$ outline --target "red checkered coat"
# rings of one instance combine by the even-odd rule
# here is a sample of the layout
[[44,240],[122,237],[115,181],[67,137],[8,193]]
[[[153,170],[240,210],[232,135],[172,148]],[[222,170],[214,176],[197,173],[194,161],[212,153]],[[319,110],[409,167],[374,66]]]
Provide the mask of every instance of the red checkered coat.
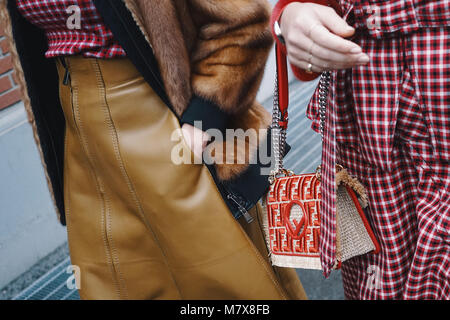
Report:
[[[344,19],[357,30],[353,39],[372,59],[368,65],[333,73],[326,119],[323,148],[322,220],[320,249],[324,272],[327,276],[336,265],[335,162],[343,165],[366,186],[371,204],[366,213],[382,249],[379,254],[369,254],[351,259],[341,265],[346,298],[363,299],[450,299],[450,199],[450,0],[387,0],[340,0]],[[309,105],[307,113],[317,132],[319,120],[317,90]],[[280,0],[274,10],[272,21],[278,19],[286,5],[296,0]],[[293,66],[295,75],[307,81],[309,75]],[[308,2],[325,3],[317,0]]]

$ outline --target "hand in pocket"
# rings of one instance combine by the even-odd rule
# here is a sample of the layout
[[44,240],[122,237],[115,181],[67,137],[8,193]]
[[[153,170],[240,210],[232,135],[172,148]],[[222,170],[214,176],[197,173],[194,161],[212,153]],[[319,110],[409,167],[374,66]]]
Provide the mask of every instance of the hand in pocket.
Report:
[[206,147],[208,142],[211,138],[207,133],[189,124],[183,124],[181,129],[182,129],[183,136],[187,144],[190,148],[196,157],[202,159],[202,154]]

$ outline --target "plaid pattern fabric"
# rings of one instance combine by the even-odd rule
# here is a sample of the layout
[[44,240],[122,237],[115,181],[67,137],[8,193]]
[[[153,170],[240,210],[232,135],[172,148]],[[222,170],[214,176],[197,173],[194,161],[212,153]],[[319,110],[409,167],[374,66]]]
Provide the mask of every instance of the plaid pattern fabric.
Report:
[[[103,58],[124,57],[126,54],[122,47],[114,40],[112,32],[105,26],[92,0],[16,0],[18,8],[22,14],[28,21],[45,30],[48,41],[49,48],[45,55],[48,58],[65,55],[70,55],[81,54],[86,57]],[[68,18],[73,15],[74,11],[66,11],[71,5],[77,5],[80,9],[80,29],[69,29],[67,24]]]
[[[354,39],[372,59],[369,65],[349,70],[334,72],[327,113],[323,154],[323,187],[321,243],[322,263],[326,276],[336,264],[336,236],[334,163],[341,163],[366,186],[370,200],[370,206],[366,213],[382,249],[379,255],[369,254],[352,259],[342,264],[342,273],[347,299],[450,299],[450,216],[450,107],[450,27],[446,24],[438,28],[423,27],[410,34],[406,28],[400,33],[386,35],[380,38],[378,34],[370,34],[367,29],[359,29]],[[317,130],[319,120],[318,111],[318,93],[316,91],[308,109],[308,115],[313,121],[313,128]],[[343,4],[347,9],[347,19],[351,25],[360,19],[348,0]],[[443,3],[448,7],[448,1],[435,1]]]
[[353,26],[357,28],[364,28],[369,32],[372,37],[381,38],[390,33],[394,33],[398,32],[404,34],[414,32],[422,28],[437,27],[450,24],[450,0],[352,0],[343,0],[348,7],[348,2],[353,2],[354,6],[355,20]]

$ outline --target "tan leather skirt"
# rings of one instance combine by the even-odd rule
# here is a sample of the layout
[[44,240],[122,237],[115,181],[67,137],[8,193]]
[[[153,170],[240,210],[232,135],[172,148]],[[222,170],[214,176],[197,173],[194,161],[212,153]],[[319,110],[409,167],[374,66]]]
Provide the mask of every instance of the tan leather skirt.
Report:
[[60,60],[56,61],[60,78],[60,97],[66,120],[64,179],[64,189],[70,253],[73,265],[79,266],[81,280],[80,295],[82,299],[304,299],[305,294],[294,270],[272,268],[267,259],[267,251],[261,230],[259,205],[250,211],[256,219],[252,224],[236,221],[225,204],[207,168],[203,165],[175,165],[171,159],[172,148],[179,142],[171,140],[172,133],[180,127],[177,118],[159,98],[128,59],[101,60],[77,56],[64,59],[71,76],[67,86],[63,82],[65,70]]

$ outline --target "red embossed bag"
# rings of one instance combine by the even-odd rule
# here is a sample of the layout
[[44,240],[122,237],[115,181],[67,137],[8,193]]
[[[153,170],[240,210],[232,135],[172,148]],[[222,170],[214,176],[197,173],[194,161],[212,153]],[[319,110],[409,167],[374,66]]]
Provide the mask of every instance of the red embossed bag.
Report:
[[[277,68],[272,129],[272,140],[275,159],[275,167],[270,176],[270,190],[263,199],[263,223],[271,261],[274,266],[310,269],[321,269],[319,249],[320,235],[320,219],[321,197],[320,168],[314,173],[296,175],[292,172],[283,168],[283,158],[288,120],[288,81],[286,55],[277,47]],[[340,263],[353,257],[371,252],[378,253],[379,245],[370,227],[363,210],[368,204],[365,189],[356,179],[350,176],[342,166],[336,165],[337,257],[338,263],[335,268],[340,268]],[[319,85],[319,95],[321,119],[320,130],[323,137],[323,131],[330,79],[330,72],[324,72],[321,77]]]

